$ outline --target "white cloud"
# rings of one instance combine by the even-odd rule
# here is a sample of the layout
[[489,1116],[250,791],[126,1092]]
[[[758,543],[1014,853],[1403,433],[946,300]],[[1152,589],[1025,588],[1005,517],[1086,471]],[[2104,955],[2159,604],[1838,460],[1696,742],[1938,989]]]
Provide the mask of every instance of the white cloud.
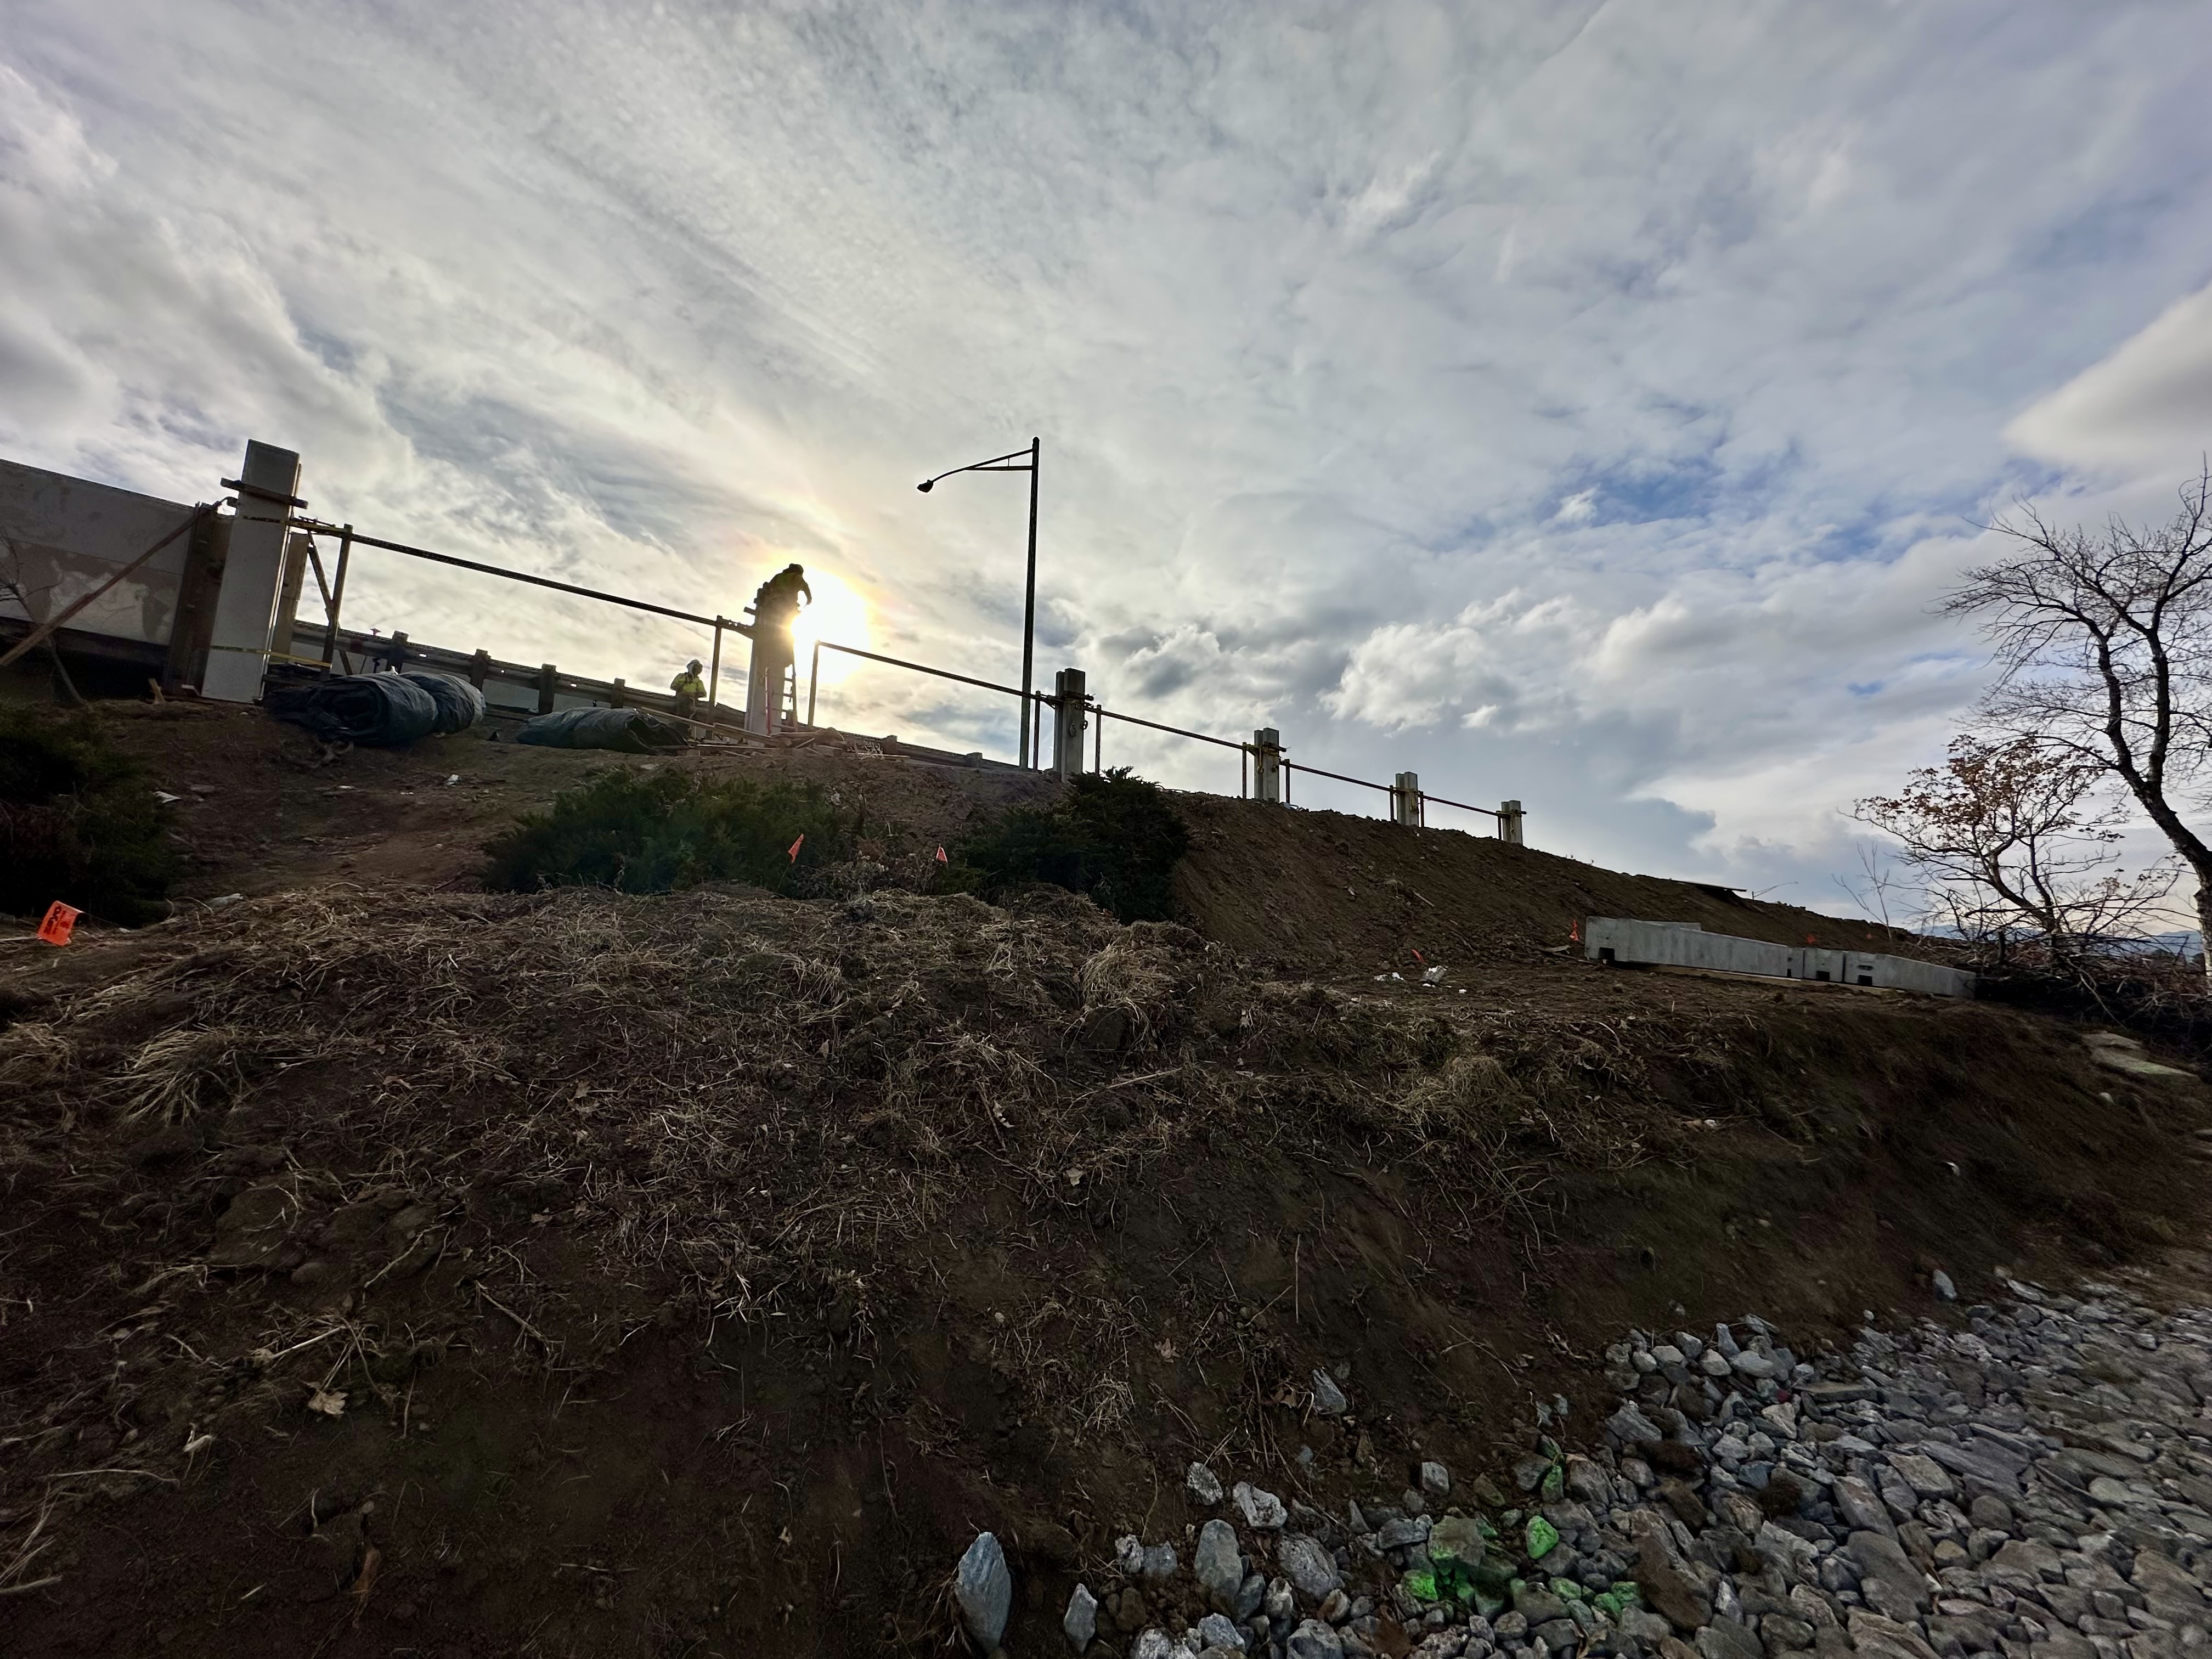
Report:
[[2133,477],[2191,470],[2212,447],[2212,285],[2178,301],[2116,350],[2021,414],[2006,429],[2006,436],[2031,453],[2068,465]]
[[[1018,672],[1022,479],[964,477],[918,496],[917,477],[1044,436],[1040,672],[1078,662],[1114,706],[1224,732],[1273,722],[1316,765],[1528,801],[1540,843],[1656,869],[1741,861],[1811,880],[1856,781],[1925,758],[1975,686],[1972,644],[1925,611],[1983,519],[2019,489],[2069,487],[2021,459],[2154,471],[2203,411],[2203,275],[2212,265],[2212,138],[2193,118],[2212,42],[2171,5],[1967,0],[1948,9],[1715,9],[1689,1],[1086,9],[1031,3],[898,8],[477,4],[15,0],[0,52],[0,453],[197,500],[253,435],[301,447],[316,509],[404,538],[726,613],[789,556],[834,571],[870,599],[890,649],[999,679]],[[353,591],[360,620],[642,681],[699,648],[680,629],[514,599],[483,580],[364,561]],[[841,720],[1006,748],[1011,711],[878,672],[838,687]],[[1223,785],[1220,755],[1116,727],[1108,746],[1170,778]],[[240,65],[283,64],[288,96]]]

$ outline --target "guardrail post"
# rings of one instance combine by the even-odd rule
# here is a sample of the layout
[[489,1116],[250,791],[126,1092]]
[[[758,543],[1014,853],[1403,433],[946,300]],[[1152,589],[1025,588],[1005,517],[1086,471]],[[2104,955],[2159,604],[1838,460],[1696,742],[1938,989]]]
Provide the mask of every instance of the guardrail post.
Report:
[[1261,728],[1255,731],[1252,750],[1254,760],[1254,790],[1255,799],[1279,805],[1283,802],[1280,734],[1277,728]]
[[610,698],[610,707],[619,709],[627,707],[627,690],[625,680],[620,677],[612,680],[612,688]]
[[556,665],[549,663],[542,665],[537,681],[538,714],[544,714],[554,712],[556,685]]
[[1084,772],[1084,738],[1087,725],[1085,672],[1070,668],[1057,672],[1053,698],[1054,772],[1064,781]]
[[1502,801],[1498,816],[1498,838],[1510,844],[1523,845],[1523,813],[1521,802],[1516,799]]
[[1407,827],[1420,827],[1424,820],[1423,800],[1416,773],[1408,771],[1397,774],[1390,795],[1394,823]]
[[472,655],[466,674],[469,682],[481,693],[490,675],[490,659],[487,649],[478,647]]
[[301,473],[298,453],[252,441],[248,443],[238,481],[237,502],[222,581],[216,595],[208,663],[201,682],[202,695],[212,701],[250,703],[258,700],[268,668],[276,605],[289,549],[291,517]]

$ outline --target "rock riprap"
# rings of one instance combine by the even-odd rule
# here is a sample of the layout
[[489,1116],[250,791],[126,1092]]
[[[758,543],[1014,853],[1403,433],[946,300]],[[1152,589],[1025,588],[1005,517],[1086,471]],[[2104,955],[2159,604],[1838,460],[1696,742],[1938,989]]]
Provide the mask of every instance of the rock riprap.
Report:
[[[1607,1380],[1626,1397],[1578,1451],[1548,1438],[1511,1462],[1511,1492],[1480,1478],[1457,1482],[1432,1458],[1408,1462],[1407,1487],[1327,1513],[1237,1480],[1230,1516],[1206,1521],[1194,1554],[1204,1621],[1175,1633],[1145,1610],[1176,1603],[1170,1547],[1124,1537],[1097,1604],[1086,1587],[1066,1623],[1071,1644],[1091,1655],[1321,1659],[1408,1651],[1420,1659],[1555,1659],[1566,1653],[1624,1659],[2212,1659],[2212,1312],[2156,1313],[2100,1285],[2072,1297],[2008,1280],[2005,1299],[1893,1335],[1868,1328],[1846,1354],[1802,1355],[1756,1316],[1702,1334],[1636,1333],[1606,1354]],[[1209,1504],[1220,1485],[1194,1468],[1191,1497]]]

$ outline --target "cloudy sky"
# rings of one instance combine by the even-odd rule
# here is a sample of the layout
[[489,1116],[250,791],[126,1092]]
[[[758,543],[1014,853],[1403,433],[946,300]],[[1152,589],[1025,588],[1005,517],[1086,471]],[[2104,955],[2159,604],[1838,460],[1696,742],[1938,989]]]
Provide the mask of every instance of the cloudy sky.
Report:
[[[1928,611],[1990,517],[2023,497],[2067,517],[2163,512],[2212,434],[2212,6],[2201,0],[1486,0],[1484,4],[770,5],[416,0],[0,0],[0,454],[188,501],[210,496],[250,435],[300,450],[314,512],[383,534],[704,611],[732,611],[787,559],[823,576],[847,638],[992,678],[1018,674],[1024,479],[968,477],[918,495],[915,478],[1042,438],[1040,669],[1082,665],[1112,708],[1230,734],[1275,724],[1299,760],[1483,803],[1522,798],[1535,843],[1621,866],[1738,882],[1829,908],[1854,837],[1838,808],[1934,756],[1981,684],[1977,641]],[[704,643],[679,629],[402,562],[361,561],[349,616],[447,644],[658,684]],[[869,668],[824,686],[824,719],[969,747],[1011,748],[1012,712]],[[1236,787],[1217,752],[1109,728],[1108,757],[1191,786]],[[1304,799],[1367,809],[1359,793],[1299,781]]]

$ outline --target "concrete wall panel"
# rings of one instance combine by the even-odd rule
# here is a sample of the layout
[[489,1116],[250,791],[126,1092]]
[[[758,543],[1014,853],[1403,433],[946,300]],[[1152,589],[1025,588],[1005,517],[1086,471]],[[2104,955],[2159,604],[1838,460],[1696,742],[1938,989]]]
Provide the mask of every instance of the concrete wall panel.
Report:
[[[14,560],[0,547],[0,577],[21,582],[37,620],[42,620],[98,586],[191,514],[189,506],[11,462],[0,461],[0,535],[14,545]],[[162,647],[170,639],[189,543],[183,536],[75,617],[70,626],[76,629]],[[0,592],[0,616],[22,619],[26,611],[11,596]]]

